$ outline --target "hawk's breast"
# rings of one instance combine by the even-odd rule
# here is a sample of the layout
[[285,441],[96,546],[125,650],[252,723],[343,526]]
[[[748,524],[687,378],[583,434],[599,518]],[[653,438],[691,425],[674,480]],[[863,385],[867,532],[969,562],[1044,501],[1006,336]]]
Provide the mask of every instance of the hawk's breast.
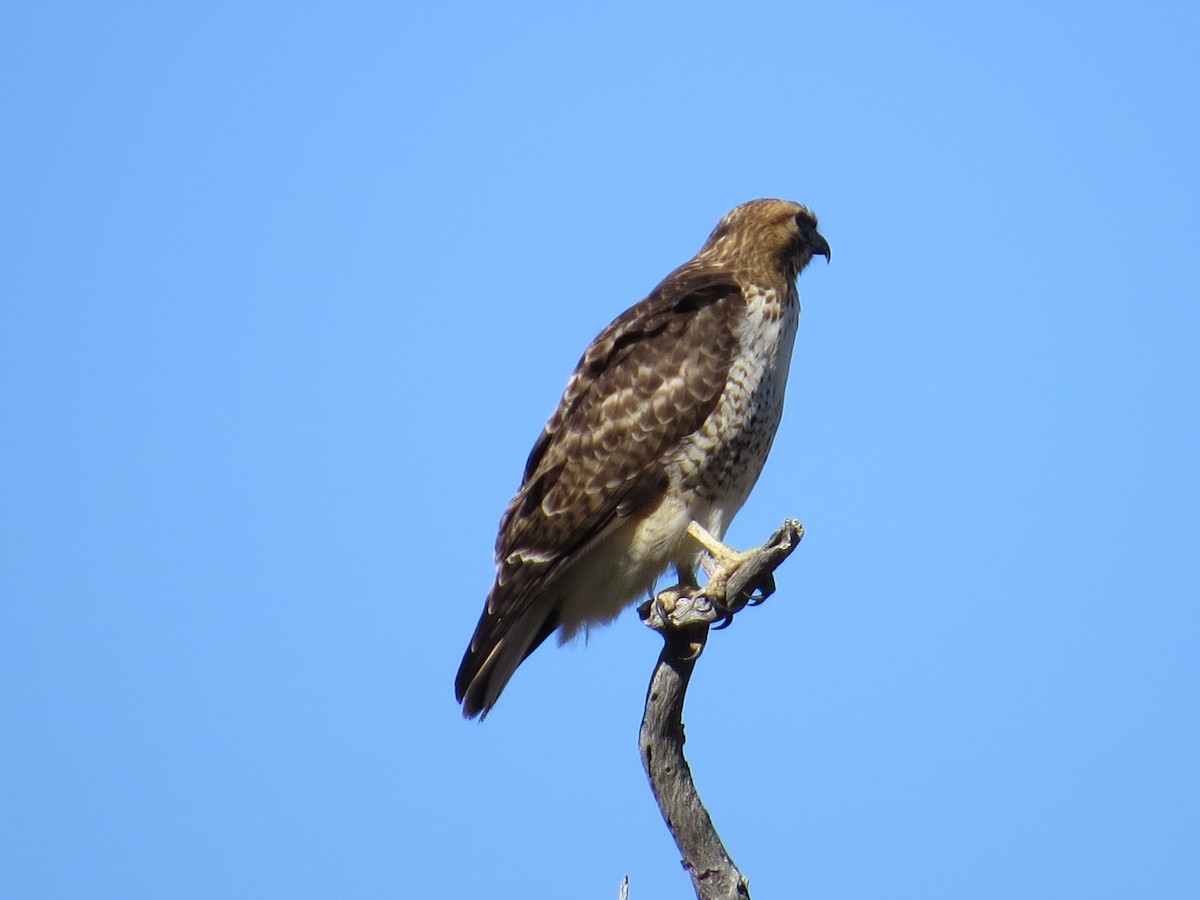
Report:
[[794,287],[781,295],[777,290],[752,287],[747,291],[745,316],[738,324],[738,346],[721,399],[703,424],[682,446],[677,461],[681,489],[690,499],[694,518],[715,536],[722,537],[734,515],[744,503],[761,472],[781,418],[789,366],[799,319],[799,299]]

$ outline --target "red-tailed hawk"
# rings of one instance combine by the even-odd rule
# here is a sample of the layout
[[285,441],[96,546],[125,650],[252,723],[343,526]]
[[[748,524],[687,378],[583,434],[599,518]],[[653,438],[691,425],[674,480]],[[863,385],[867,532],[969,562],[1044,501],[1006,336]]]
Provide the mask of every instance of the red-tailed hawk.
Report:
[[767,199],[748,202],[727,213],[695,257],[671,273],[650,295],[615,319],[588,347],[527,461],[522,484],[502,517],[496,547],[497,576],[456,678],[456,695],[467,717],[486,715],[521,662],[558,628],[561,644],[592,625],[611,622],[629,602],[647,594],[663,571],[673,564],[682,579],[694,584],[702,547],[687,533],[692,521],[720,539],[758,478],[779,423],[800,308],[795,280],[814,255],[831,256],[811,211],[794,202]]

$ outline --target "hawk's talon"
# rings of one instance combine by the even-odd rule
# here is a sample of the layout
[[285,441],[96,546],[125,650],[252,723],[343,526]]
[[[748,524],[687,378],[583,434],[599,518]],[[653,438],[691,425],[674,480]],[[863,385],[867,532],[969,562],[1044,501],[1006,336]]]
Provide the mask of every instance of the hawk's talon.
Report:
[[651,600],[652,615],[659,621],[663,623],[668,623],[668,615],[664,605],[657,596]]
[[768,573],[763,580],[757,587],[757,591],[761,598],[754,604],[757,605],[762,602],[775,593],[776,589],[776,583],[773,574]]

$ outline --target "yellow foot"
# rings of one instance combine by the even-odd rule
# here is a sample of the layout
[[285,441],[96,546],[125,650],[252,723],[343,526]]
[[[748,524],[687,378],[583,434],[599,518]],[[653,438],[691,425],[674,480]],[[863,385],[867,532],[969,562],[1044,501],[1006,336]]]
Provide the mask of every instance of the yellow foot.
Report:
[[738,551],[726,545],[710,533],[697,522],[691,521],[686,532],[711,555],[712,561],[702,559],[702,564],[707,574],[711,575],[715,567],[721,567],[731,570],[750,556],[750,553]]

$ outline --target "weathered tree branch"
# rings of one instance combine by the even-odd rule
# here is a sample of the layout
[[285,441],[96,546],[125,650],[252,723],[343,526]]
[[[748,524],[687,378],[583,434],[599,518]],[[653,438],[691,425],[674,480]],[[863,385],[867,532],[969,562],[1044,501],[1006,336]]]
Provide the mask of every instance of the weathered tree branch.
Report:
[[803,527],[796,520],[789,520],[763,545],[745,553],[716,558],[705,587],[678,585],[665,589],[638,609],[644,624],[662,634],[665,643],[650,682],[639,741],[643,763],[658,805],[679,849],[699,900],[745,900],[749,898],[748,883],[727,853],[696,790],[687,761],[683,754],[684,735],[682,711],[689,680],[714,622],[725,620],[720,629],[748,605],[756,605],[774,591],[773,571],[784,561],[803,537]]

